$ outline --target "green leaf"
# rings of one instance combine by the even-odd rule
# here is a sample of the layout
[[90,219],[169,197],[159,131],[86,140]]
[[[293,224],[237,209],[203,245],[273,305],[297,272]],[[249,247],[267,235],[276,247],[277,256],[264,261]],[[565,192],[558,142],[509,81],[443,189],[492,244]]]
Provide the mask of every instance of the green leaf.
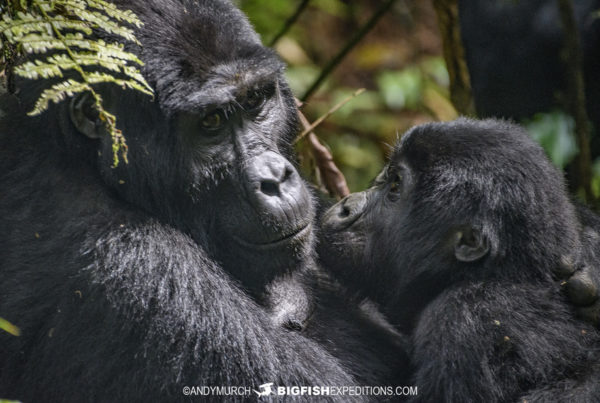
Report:
[[67,1],[64,5],[66,9],[83,20],[94,24],[98,27],[109,33],[117,35],[122,37],[129,41],[133,42],[140,45],[140,43],[135,36],[133,30],[123,26],[111,20],[108,16],[98,12],[89,10],[86,7],[85,3]]
[[548,113],[543,113],[537,114],[530,120],[524,123],[532,138],[538,142],[544,149],[554,164],[561,169],[572,160],[578,152],[574,131],[574,122],[571,116],[559,111]]
[[115,78],[115,77],[105,73],[95,72],[90,72],[87,78],[89,83],[92,84],[102,83],[106,82],[113,83],[120,86],[124,89],[134,89],[148,95],[153,96],[153,92],[151,87],[142,85],[134,80],[127,80]]
[[20,336],[21,333],[19,328],[6,320],[2,318],[0,318],[0,329],[4,330],[5,331],[14,336]]
[[103,0],[34,0],[20,4],[30,4],[29,8],[24,7],[25,12],[19,10],[13,18],[9,13],[5,13],[0,20],[0,47],[4,45],[3,39],[16,46],[19,53],[30,54],[44,54],[53,53],[44,59],[32,57],[14,68],[14,73],[28,79],[62,78],[68,70],[77,72],[79,78],[69,78],[53,85],[42,92],[29,115],[37,115],[48,109],[50,102],[57,103],[78,92],[90,91],[94,97],[100,115],[106,121],[107,127],[113,139],[113,150],[116,166],[119,152],[125,161],[127,149],[124,137],[115,125],[116,118],[102,107],[100,95],[94,91],[94,84],[111,83],[126,89],[132,89],[153,96],[153,89],[147,82],[137,67],[144,64],[135,54],[125,51],[124,45],[118,42],[107,43],[100,39],[90,37],[94,30],[101,30],[139,45],[132,28],[121,24],[126,23],[139,27],[143,24],[131,10],[121,10],[114,5]]
[[128,10],[122,10],[118,9],[115,5],[102,0],[87,0],[88,5],[93,8],[100,10],[106,13],[107,15],[120,21],[123,21],[139,27],[143,26],[143,24],[136,15],[132,11]]
[[72,79],[70,79],[54,85],[50,88],[44,90],[38,99],[32,111],[27,114],[30,116],[38,115],[48,109],[50,101],[51,102],[57,103],[63,100],[68,96],[72,96],[76,93],[92,90],[88,84],[78,82]]
[[400,71],[384,72],[377,77],[377,82],[385,102],[390,109],[401,109],[405,108],[414,109],[420,104],[423,91],[423,82],[422,75],[419,69],[415,67],[410,67]]

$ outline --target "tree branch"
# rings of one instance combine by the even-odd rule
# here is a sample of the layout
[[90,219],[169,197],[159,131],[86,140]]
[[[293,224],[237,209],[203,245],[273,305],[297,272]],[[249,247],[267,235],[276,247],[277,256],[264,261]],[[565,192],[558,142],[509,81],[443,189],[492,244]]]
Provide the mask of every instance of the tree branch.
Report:
[[306,102],[316,91],[322,84],[329,75],[343,60],[347,55],[371,30],[379,20],[397,0],[386,0],[374,14],[368,22],[364,24],[361,28],[331,60],[323,69],[318,77],[304,94],[301,98],[302,102]]
[[279,40],[279,39],[285,35],[298,19],[300,15],[304,12],[310,1],[311,0],[302,0],[302,1],[297,8],[293,15],[288,18],[285,23],[281,30],[276,34],[270,42],[268,46],[273,47]]
[[[329,150],[321,143],[314,132],[310,131],[307,136],[310,149],[315,161],[317,168],[320,173],[326,188],[330,194],[338,199],[345,197],[350,193],[344,175],[335,164],[333,157]],[[311,125],[307,119],[299,109],[298,112],[299,118],[304,130],[310,129]],[[297,101],[298,108],[303,104],[297,100]]]
[[463,115],[475,115],[475,111],[470,82],[469,74],[465,59],[465,54],[461,39],[457,0],[434,0],[433,3],[436,13],[443,44],[443,53],[449,75],[450,83],[450,95],[452,103],[458,112]]
[[564,36],[563,52],[567,78],[567,97],[568,109],[575,121],[575,132],[579,153],[575,160],[576,174],[574,178],[576,189],[582,189],[585,202],[590,202],[594,199],[591,187],[592,170],[591,165],[590,138],[591,127],[586,111],[585,92],[582,63],[582,52],[571,0],[558,0],[559,9]]
[[315,121],[308,127],[306,127],[302,133],[297,137],[295,141],[296,143],[304,138],[308,134],[311,132],[322,123],[330,116],[350,101],[365,91],[365,89],[361,88],[352,94],[341,101],[333,107],[326,113]]

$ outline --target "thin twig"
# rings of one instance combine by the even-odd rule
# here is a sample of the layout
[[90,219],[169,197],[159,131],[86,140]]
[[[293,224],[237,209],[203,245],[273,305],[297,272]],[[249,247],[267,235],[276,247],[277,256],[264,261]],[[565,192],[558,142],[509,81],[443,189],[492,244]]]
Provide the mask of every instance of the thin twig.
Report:
[[583,57],[571,0],[557,0],[564,34],[564,43],[563,48],[565,59],[568,87],[567,93],[568,97],[568,108],[575,121],[575,132],[579,153],[575,161],[577,172],[576,185],[583,190],[585,202],[590,202],[594,199],[591,187],[591,180],[592,174],[590,148],[590,124],[586,110],[585,94],[582,63]]
[[386,0],[374,14],[368,22],[364,24],[361,28],[331,60],[322,70],[319,76],[300,99],[304,102],[310,98],[322,84],[329,75],[343,60],[347,55],[371,30],[379,20],[397,0]]
[[322,123],[334,113],[342,107],[347,103],[365,91],[365,89],[361,88],[350,95],[331,108],[328,112],[313,122],[310,126],[306,127],[302,133],[297,137],[295,141],[296,143],[304,138],[308,134],[313,131],[318,126]]
[[[316,167],[322,178],[326,188],[330,194],[338,199],[345,197],[350,193],[344,175],[335,164],[331,153],[319,140],[315,133],[311,131],[308,135],[307,139],[309,144],[309,147],[316,163]],[[305,130],[311,126],[307,119],[299,109],[298,114],[301,123]],[[298,107],[301,107],[301,102],[297,100]]]
[[293,15],[288,18],[285,23],[281,30],[277,33],[269,43],[269,47],[273,47],[289,30],[294,24],[309,4],[310,0],[302,0],[302,1],[297,8]]

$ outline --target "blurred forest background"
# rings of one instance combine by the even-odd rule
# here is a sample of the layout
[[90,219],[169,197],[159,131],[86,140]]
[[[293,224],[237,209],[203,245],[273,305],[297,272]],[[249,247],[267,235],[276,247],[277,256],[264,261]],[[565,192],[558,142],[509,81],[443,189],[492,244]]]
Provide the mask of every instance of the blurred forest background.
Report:
[[[331,151],[336,164],[343,171],[351,191],[364,189],[382,167],[392,144],[411,126],[428,121],[453,119],[459,115],[450,99],[450,80],[444,57],[443,40],[433,1],[309,0],[237,0],[239,5],[261,35],[264,43],[274,47],[288,65],[287,76],[296,96],[301,100],[322,71],[359,30],[387,3],[391,3],[372,28],[335,67],[318,89],[301,108],[310,122],[326,114],[330,108],[360,88],[367,89],[329,117],[315,131],[319,138]],[[488,2],[463,0],[464,6],[476,13],[489,12],[496,13],[481,18],[496,19],[497,25],[488,32],[490,36],[506,31],[504,42],[527,55],[522,57],[522,63],[534,65],[528,73],[513,77],[501,76],[496,85],[523,85],[523,80],[539,79],[551,94],[548,103],[542,100],[547,94],[542,91],[536,96],[536,86],[532,84],[533,107],[522,106],[520,112],[486,111],[478,115],[500,115],[515,119],[526,125],[532,136],[540,142],[556,165],[567,172],[580,152],[577,141],[576,122],[573,111],[557,91],[563,81],[568,82],[568,64],[557,66],[574,55],[565,54],[562,45],[571,46],[564,39],[559,11],[560,0],[493,0]],[[597,1],[575,1],[574,17],[578,35],[585,35],[583,49],[598,45],[595,41],[600,23],[596,14]],[[600,194],[600,158],[592,151],[588,167],[589,175],[584,186],[579,183],[572,191],[585,198],[585,187],[591,194],[586,199],[597,199]],[[507,70],[498,66],[488,72],[490,76],[518,71],[523,65]],[[298,11],[300,15],[283,36],[278,37],[286,23]],[[570,182],[578,182],[579,170],[571,168]],[[313,171],[303,158],[304,172],[310,175]],[[495,58],[502,60],[507,49],[499,49]],[[301,141],[299,147],[301,158],[307,154]],[[550,73],[536,72],[535,68],[545,66]],[[477,40],[477,29],[471,29],[471,40]],[[600,54],[600,48],[590,51],[594,56]],[[521,13],[521,22],[510,16],[514,16]],[[509,62],[520,59],[518,53]],[[478,16],[472,14],[468,18],[477,20]],[[517,98],[522,95],[513,91]]]
[[[533,138],[540,142],[556,166],[565,171],[571,192],[596,207],[600,198],[600,68],[600,0],[244,0],[233,0],[247,15],[267,46],[272,46],[287,64],[287,77],[294,93],[303,102],[301,110],[306,119],[305,128],[312,122],[323,120],[313,132],[298,141],[297,147],[303,172],[308,178],[338,198],[347,192],[343,178],[327,160],[331,158],[344,174],[350,191],[363,190],[382,167],[393,143],[411,126],[429,121],[447,121],[462,115],[481,117],[496,116],[515,120],[525,125]],[[13,44],[3,48],[0,54],[0,80],[4,83],[13,56],[24,48]],[[0,13],[18,5],[18,1],[0,1]],[[36,78],[27,70],[25,77]],[[342,108],[331,111],[346,101]]]
[[[330,117],[315,130],[322,142],[330,147],[336,163],[345,175],[351,191],[364,189],[383,166],[390,145],[410,126],[428,121],[453,119],[457,114],[449,100],[449,81],[442,53],[442,48],[435,13],[430,1],[398,1],[378,21],[371,31],[351,50],[302,109],[311,122],[323,115],[333,106],[360,88],[367,90],[350,101]],[[312,0],[289,31],[274,44],[275,48],[288,65],[287,76],[292,89],[298,98],[302,97],[330,60],[371,17],[381,5],[382,1],[368,1]],[[240,0],[239,4],[262,37],[265,44],[269,44],[281,29],[287,19],[293,15],[301,1],[259,0]]]

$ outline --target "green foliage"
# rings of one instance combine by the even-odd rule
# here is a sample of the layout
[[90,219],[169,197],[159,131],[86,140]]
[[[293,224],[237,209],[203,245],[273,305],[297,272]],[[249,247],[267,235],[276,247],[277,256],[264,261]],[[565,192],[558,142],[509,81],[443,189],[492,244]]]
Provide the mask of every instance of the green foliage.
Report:
[[593,195],[595,198],[600,199],[600,158],[599,158],[594,161],[594,162],[592,166],[592,178],[591,187]]
[[575,127],[573,118],[563,112],[556,111],[551,113],[541,113],[534,116],[531,120],[524,122],[524,124],[533,139],[537,141],[544,149],[550,158],[557,167],[562,169],[574,158],[578,151],[577,145],[575,140],[574,127]]
[[399,71],[386,71],[379,75],[377,81],[384,100],[387,106],[391,109],[404,109],[402,108],[414,109],[420,104],[423,91],[423,83],[421,71],[415,67],[410,67]]
[[1,318],[0,319],[0,329],[5,331],[15,336],[19,336],[20,334],[20,329],[16,326],[9,322]]
[[[361,87],[367,90],[330,116],[315,130],[320,140],[330,149],[336,164],[343,171],[351,190],[365,189],[382,166],[390,148],[385,144],[393,144],[406,129],[416,124],[432,120],[451,120],[458,115],[449,99],[449,77],[440,48],[435,48],[431,27],[436,25],[435,15],[426,2],[411,2],[410,8],[399,3],[383,16],[375,28],[347,56],[325,81],[319,90],[301,109],[311,123],[328,113],[331,107]],[[286,76],[295,95],[303,95],[320,74],[321,70],[378,8],[380,2],[327,0],[311,0],[298,20],[275,47],[288,65]],[[281,28],[303,0],[237,0],[267,44]],[[299,141],[298,146],[303,173],[310,178],[314,171],[309,150]]]
[[337,162],[344,168],[344,172],[351,191],[359,191],[364,189],[369,186],[369,182],[375,177],[384,165],[385,161],[376,144],[366,139],[357,136],[351,133],[346,133],[333,136],[329,136],[327,140],[332,149],[336,150]]
[[101,96],[94,89],[94,85],[104,83],[112,83],[124,88],[133,89],[152,96],[153,91],[138,69],[144,64],[137,56],[124,50],[123,43],[107,43],[103,40],[91,38],[93,30],[100,30],[124,40],[139,44],[132,29],[124,24],[140,27],[142,23],[134,13],[128,10],[120,10],[114,5],[103,0],[21,0],[2,6],[3,15],[0,21],[0,46],[6,56],[6,49],[16,48],[16,53],[8,57],[14,61],[19,54],[36,54],[36,56],[14,67],[12,73],[28,79],[62,79],[67,71],[73,71],[77,73],[78,78],[67,78],[45,89],[41,94],[29,116],[38,115],[48,109],[50,102],[57,103],[77,93],[88,91],[92,94],[99,117],[105,123],[113,141],[113,151],[114,165],[118,164],[120,155],[127,162],[127,147],[122,133],[116,126],[116,117],[103,108]]
[[249,17],[255,27],[261,34],[265,43],[269,41],[281,28],[283,23],[294,11],[297,5],[295,1],[267,0],[242,0],[238,3]]

